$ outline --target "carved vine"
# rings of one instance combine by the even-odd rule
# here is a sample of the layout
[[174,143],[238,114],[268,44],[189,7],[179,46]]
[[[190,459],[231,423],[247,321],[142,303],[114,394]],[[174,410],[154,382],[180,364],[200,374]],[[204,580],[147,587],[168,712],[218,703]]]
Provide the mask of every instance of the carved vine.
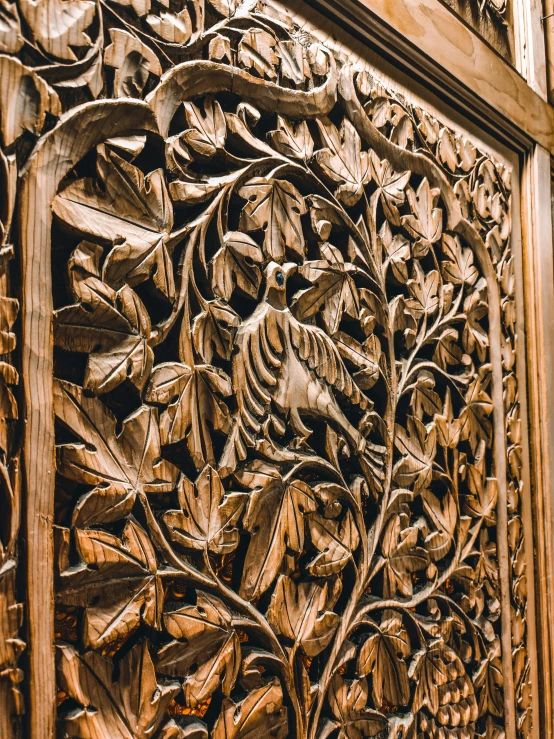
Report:
[[[420,109],[387,90],[366,71],[338,64],[331,52],[253,0],[165,2],[0,2],[6,23],[0,62],[20,94],[3,99],[2,144],[21,164],[62,112],[97,98],[139,98],[155,113],[160,132],[120,136],[116,130],[74,167],[54,197],[52,239],[57,438],[56,533],[57,545],[56,632],[59,736],[186,738],[274,737],[505,737],[499,546],[509,537],[514,665],[520,736],[528,734],[530,691],[526,648],[524,571],[513,259],[510,246],[510,171]],[[498,453],[494,441],[495,414],[505,419],[508,438],[509,532],[497,527]],[[489,328],[501,310],[504,408],[493,407],[494,371]],[[491,278],[501,291],[500,306],[491,292]]]

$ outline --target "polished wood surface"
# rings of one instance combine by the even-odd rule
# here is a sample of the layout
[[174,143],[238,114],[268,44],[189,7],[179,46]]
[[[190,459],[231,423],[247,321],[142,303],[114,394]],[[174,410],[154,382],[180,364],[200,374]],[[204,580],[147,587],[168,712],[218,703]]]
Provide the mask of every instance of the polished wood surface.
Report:
[[548,624],[552,601],[550,364],[554,277],[549,165],[554,139],[538,4],[520,10],[491,0],[480,6],[491,22],[507,21],[507,48],[495,48],[489,27],[472,29],[443,3],[318,0],[316,10],[271,0],[194,0],[167,6],[139,0],[97,4],[89,0],[0,1],[0,238],[2,425],[0,429],[0,736],[178,739],[375,737],[520,739],[552,736],[551,664],[554,639]]

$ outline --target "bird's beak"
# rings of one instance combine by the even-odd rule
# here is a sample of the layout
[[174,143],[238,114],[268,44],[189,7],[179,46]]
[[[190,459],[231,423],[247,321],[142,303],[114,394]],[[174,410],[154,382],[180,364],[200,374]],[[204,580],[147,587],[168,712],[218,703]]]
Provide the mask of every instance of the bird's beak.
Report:
[[282,269],[284,273],[286,278],[287,278],[297,273],[298,268],[298,266],[296,263],[288,262],[283,264]]

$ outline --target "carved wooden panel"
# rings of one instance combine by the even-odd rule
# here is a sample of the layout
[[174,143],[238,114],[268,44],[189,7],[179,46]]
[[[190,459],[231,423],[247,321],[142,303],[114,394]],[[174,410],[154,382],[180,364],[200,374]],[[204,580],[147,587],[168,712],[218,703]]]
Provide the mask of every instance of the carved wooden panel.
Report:
[[[224,739],[253,737],[512,739],[531,735],[531,691],[527,615],[526,543],[522,532],[523,462],[517,359],[516,277],[511,237],[511,169],[381,83],[369,69],[345,62],[274,8],[251,0],[189,0],[178,2],[20,2],[2,4],[2,164],[7,193],[2,203],[3,259],[11,257],[10,238],[21,251],[25,309],[23,317],[30,597],[32,726],[46,737],[54,689],[57,736],[102,739]],[[11,617],[0,617],[0,684],[12,690],[7,716],[22,708],[18,695],[19,613],[11,573],[18,518],[17,456],[11,434],[0,436],[4,487],[2,510],[14,511],[4,537],[0,605]],[[5,279],[3,353],[11,353],[17,308]],[[16,420],[15,369],[5,362],[3,416]],[[21,171],[17,228],[12,228],[16,166]],[[48,454],[56,432],[55,482]]]

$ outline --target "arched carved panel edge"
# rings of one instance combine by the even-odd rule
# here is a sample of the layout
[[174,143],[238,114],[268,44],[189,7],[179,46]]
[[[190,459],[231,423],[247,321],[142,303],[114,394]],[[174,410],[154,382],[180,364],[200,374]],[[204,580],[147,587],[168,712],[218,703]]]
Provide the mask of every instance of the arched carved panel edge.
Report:
[[[230,48],[229,64],[205,62],[200,82],[190,82],[190,62],[169,71],[148,99],[165,137],[138,121],[145,104],[116,102],[81,107],[43,139],[29,166],[21,193],[25,290],[23,367],[26,384],[26,449],[53,447],[52,409],[58,416],[58,473],[55,494],[49,457],[25,460],[34,515],[35,561],[42,585],[50,579],[53,523],[58,537],[55,627],[46,607],[30,650],[36,677],[44,676],[38,707],[54,693],[49,637],[57,631],[59,728],[72,736],[91,730],[156,736],[236,736],[260,724],[278,736],[391,735],[513,736],[527,732],[524,558],[518,499],[518,407],[514,360],[513,270],[509,238],[509,172],[417,108],[385,90],[363,70],[334,69],[328,50],[301,43],[280,23],[246,10],[240,32],[229,23],[194,41],[195,55]],[[519,618],[515,641],[515,717],[510,607]],[[134,702],[139,674],[149,710]],[[54,319],[55,364],[49,349],[52,307]],[[48,268],[52,227],[54,294]],[[54,407],[48,379],[56,375]]]

